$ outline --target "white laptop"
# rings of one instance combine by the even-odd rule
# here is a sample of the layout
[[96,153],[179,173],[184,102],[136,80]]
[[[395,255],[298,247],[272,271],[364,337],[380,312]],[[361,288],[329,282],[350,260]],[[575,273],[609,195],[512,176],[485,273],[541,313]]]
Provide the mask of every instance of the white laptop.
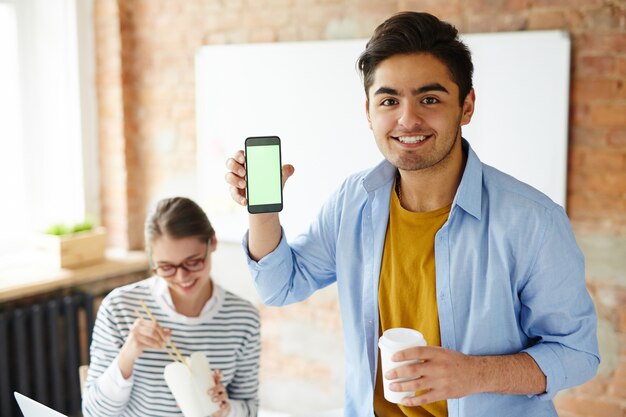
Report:
[[68,417],[46,406],[23,395],[17,392],[14,392],[14,395],[24,417]]

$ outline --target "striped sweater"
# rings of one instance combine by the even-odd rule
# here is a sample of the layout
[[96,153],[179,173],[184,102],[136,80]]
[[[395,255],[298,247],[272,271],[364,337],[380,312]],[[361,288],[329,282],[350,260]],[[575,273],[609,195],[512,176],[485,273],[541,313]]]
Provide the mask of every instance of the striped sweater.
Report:
[[141,310],[140,300],[144,300],[161,326],[172,330],[172,340],[185,357],[196,351],[205,353],[212,368],[223,371],[222,382],[226,388],[231,406],[229,417],[256,416],[258,408],[258,377],[260,354],[260,323],[257,309],[250,303],[214,284],[213,294],[199,317],[187,317],[177,313],[163,295],[169,296],[163,278],[154,277],[118,288],[105,297],[98,311],[90,351],[91,360],[83,398],[83,413],[85,417],[124,416],[183,416],[163,376],[164,367],[172,361],[165,350],[146,349],[135,364],[132,376],[127,381],[123,378],[117,364],[117,356],[136,318],[135,310]]

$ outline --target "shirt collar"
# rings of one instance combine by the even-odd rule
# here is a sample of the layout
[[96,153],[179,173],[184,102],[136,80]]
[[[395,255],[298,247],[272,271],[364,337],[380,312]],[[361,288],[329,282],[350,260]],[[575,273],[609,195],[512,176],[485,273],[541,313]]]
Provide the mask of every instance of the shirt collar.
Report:
[[[452,208],[457,205],[469,214],[480,220],[481,216],[482,188],[482,178],[483,174],[482,163],[473,150],[467,140],[462,139],[462,144],[463,152],[467,154],[467,160],[463,175],[455,196],[453,203]],[[386,160],[384,160],[373,168],[363,179],[363,186],[368,193],[373,191],[382,186],[387,185],[394,180],[396,172],[396,168]]]
[[363,179],[363,186],[368,193],[373,191],[382,186],[387,185],[395,179],[397,168],[386,160],[383,160],[368,173]]
[[462,139],[463,152],[467,154],[467,159],[465,169],[452,206],[457,205],[469,214],[480,220],[481,216],[482,192],[482,186],[483,170],[482,163],[466,140]]

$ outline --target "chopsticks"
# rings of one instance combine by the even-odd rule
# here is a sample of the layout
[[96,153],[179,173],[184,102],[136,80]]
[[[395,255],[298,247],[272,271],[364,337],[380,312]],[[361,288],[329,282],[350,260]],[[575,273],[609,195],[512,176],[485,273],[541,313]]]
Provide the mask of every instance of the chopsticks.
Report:
[[[182,355],[180,353],[173,341],[168,340],[169,345],[171,349],[175,352],[176,356],[170,352],[167,348],[167,344],[165,349],[169,356],[176,362],[180,362],[188,367],[189,366]],[[158,322],[147,306],[143,300],[139,300],[144,310],[148,315],[154,324],[158,324]],[[145,319],[136,308],[135,312],[138,318]]]

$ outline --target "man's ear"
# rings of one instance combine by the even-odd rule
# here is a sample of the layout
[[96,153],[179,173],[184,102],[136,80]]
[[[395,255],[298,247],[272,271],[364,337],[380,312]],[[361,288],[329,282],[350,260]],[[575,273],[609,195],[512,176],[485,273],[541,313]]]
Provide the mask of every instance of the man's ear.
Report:
[[368,125],[371,130],[372,128],[371,119],[369,111],[369,101],[366,97],[365,103],[365,107],[366,115],[368,121]]
[[217,248],[217,244],[218,242],[216,236],[214,235],[211,239],[209,250],[210,252],[214,252]]
[[461,125],[466,125],[470,122],[474,112],[475,98],[475,93],[474,89],[471,89],[465,98],[463,104],[461,123]]

